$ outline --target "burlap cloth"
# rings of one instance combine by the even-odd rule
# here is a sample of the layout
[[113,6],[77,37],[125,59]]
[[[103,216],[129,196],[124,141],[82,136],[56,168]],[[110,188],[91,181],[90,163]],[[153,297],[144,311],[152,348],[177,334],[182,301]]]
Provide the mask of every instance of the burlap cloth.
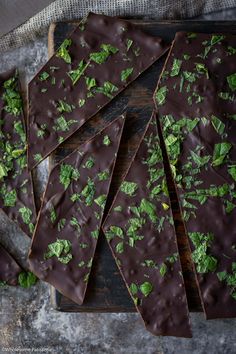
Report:
[[125,16],[133,16],[152,19],[175,19],[188,18],[207,13],[236,6],[236,0],[194,0],[190,1],[184,0],[57,0],[19,27],[0,39],[0,52],[22,45],[29,41],[34,39],[38,36],[44,34],[48,29],[49,24],[56,21],[78,19],[84,16],[90,11],[112,15]]

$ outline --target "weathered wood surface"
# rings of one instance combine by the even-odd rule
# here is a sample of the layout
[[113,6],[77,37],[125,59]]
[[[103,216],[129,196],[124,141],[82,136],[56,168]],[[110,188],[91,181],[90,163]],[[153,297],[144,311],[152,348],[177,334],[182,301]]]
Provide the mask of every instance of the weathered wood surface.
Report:
[[[120,183],[122,177],[127,170],[130,160],[134,154],[142,133],[151,115],[153,108],[152,96],[166,56],[164,56],[134,82],[122,93],[100,112],[88,121],[79,132],[74,135],[50,156],[50,167],[59,161],[106,125],[106,121],[111,121],[123,112],[128,112],[123,136],[108,200],[108,209]],[[51,297],[53,306],[59,311],[84,312],[134,312],[135,308],[113,259],[103,234],[101,233],[99,238],[85,299],[84,305],[78,305],[63,296],[53,288],[51,288]],[[166,163],[167,159],[163,148],[164,160],[176,228],[178,243],[187,293],[188,303],[191,311],[202,311],[201,305],[190,258],[188,244],[180,214],[176,195],[169,169]],[[143,28],[146,32],[160,36],[170,43],[177,31],[216,33],[227,32],[236,34],[236,22],[218,22],[172,21],[150,22],[138,20],[132,20]],[[78,22],[63,22],[50,25],[48,43],[49,57],[53,54],[55,50],[76,26]]]

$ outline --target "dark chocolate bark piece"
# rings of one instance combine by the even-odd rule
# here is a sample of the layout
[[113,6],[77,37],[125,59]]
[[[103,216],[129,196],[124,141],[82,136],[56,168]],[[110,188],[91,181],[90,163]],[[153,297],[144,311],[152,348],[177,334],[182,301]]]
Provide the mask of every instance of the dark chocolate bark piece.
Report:
[[85,21],[83,21],[63,43],[59,49],[29,84],[29,101],[28,162],[30,170],[34,167],[60,144],[81,127],[84,123],[117,95],[131,82],[166,52],[168,48],[159,37],[153,37],[144,33],[136,26],[127,21],[112,17],[90,13]]
[[185,290],[172,215],[164,171],[162,155],[158,136],[155,113],[152,117],[132,163],[121,185],[106,219],[103,225],[103,229],[114,257],[124,280],[137,308],[141,315],[147,329],[155,335],[167,335],[191,337],[191,331]]
[[79,148],[54,167],[50,175],[32,243],[29,255],[29,262],[31,270],[41,279],[50,283],[63,294],[77,303],[82,304],[85,294],[99,233],[101,223],[111,180],[124,123],[124,116],[122,115],[111,123],[97,135]]
[[34,201],[33,187],[31,175],[28,171],[27,167],[26,138],[25,124],[23,110],[23,104],[18,76],[15,70],[0,74],[0,207],[8,217],[18,223],[21,228],[27,235],[31,236],[33,232],[36,216]]
[[5,249],[4,247],[0,245],[0,286],[2,286],[6,284],[11,285],[15,285],[15,287],[18,283],[18,276],[22,271],[21,267],[20,267],[12,257]]
[[235,187],[236,177],[236,64],[236,36],[228,34],[177,33],[173,46],[168,58],[154,97],[171,168],[175,182],[186,230],[188,235],[202,302],[206,315],[208,319],[220,317],[236,317],[236,191]]

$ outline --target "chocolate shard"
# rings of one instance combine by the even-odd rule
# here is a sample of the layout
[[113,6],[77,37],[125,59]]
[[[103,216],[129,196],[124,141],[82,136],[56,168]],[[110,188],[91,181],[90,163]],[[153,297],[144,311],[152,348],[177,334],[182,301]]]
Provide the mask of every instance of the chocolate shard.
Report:
[[104,210],[118,150],[123,129],[124,121],[124,114],[111,123],[102,131],[75,151],[54,167],[50,175],[29,255],[29,262],[31,270],[41,279],[50,283],[64,295],[81,305],[84,298],[101,225]]
[[108,103],[130,83],[155,62],[169,47],[158,37],[153,37],[144,33],[136,26],[127,21],[112,17],[90,13],[85,21],[83,21],[63,43],[59,49],[29,84],[29,114],[28,147],[28,164],[30,170],[47,156],[58,146],[82,126],[88,119],[94,115],[104,106]]
[[8,285],[12,285],[16,286],[18,283],[18,276],[22,271],[21,267],[20,267],[12,257],[5,249],[1,244],[0,246],[0,287],[6,284]]
[[33,185],[31,175],[28,171],[27,166],[26,137],[25,124],[23,110],[23,102],[20,90],[20,85],[17,72],[14,69],[8,72],[0,74],[0,207],[10,219],[18,223],[21,228],[28,236],[32,235],[36,218],[36,214],[34,202]]
[[141,315],[147,329],[155,335],[167,335],[191,337],[191,333],[189,315],[176,238],[165,175],[161,150],[159,143],[155,114],[153,114],[136,154],[114,200],[113,204],[103,225],[103,229],[114,257],[133,300]]
[[236,176],[236,149],[235,145],[236,123],[236,36],[227,34],[214,34],[188,33],[177,33],[154,97],[171,168],[175,182],[184,221],[189,240],[201,298],[207,319],[217,318],[236,317],[236,192],[235,188]]

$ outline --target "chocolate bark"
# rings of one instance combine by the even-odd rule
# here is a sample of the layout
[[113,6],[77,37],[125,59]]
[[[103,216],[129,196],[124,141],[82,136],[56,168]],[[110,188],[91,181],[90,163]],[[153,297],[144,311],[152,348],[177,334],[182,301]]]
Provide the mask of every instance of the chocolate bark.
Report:
[[44,197],[29,255],[29,262],[31,270],[41,279],[50,283],[63,294],[77,303],[82,304],[85,294],[99,233],[101,223],[111,180],[124,123],[124,116],[122,115],[108,126],[92,139],[84,144],[54,167],[50,175],[48,185]]
[[113,204],[103,225],[103,229],[114,257],[133,300],[144,321],[146,328],[155,335],[167,335],[191,337],[191,331],[185,290],[172,215],[164,171],[162,155],[159,143],[155,114],[153,114],[136,154],[114,200]]
[[20,91],[20,86],[18,76],[15,70],[0,74],[0,207],[10,219],[18,223],[22,230],[28,235],[32,235],[36,218],[36,214],[34,202],[33,187],[31,176],[27,168],[26,139],[25,124],[23,110],[23,102]]
[[236,317],[236,193],[235,189],[236,173],[236,151],[235,144],[236,122],[236,35],[188,33],[181,32],[176,34],[173,46],[168,58],[154,97],[172,172],[175,182],[186,230],[188,235],[202,302],[207,319],[221,317]]
[[153,37],[144,33],[136,26],[127,21],[112,17],[90,13],[86,20],[82,22],[62,44],[59,49],[29,84],[29,101],[28,162],[30,170],[47,156],[60,144],[64,141],[83,125],[87,120],[95,114],[162,55],[166,52],[168,48],[159,37]]
[[21,267],[20,267],[12,257],[5,249],[4,247],[0,245],[0,286],[6,284],[11,285],[15,285],[15,287],[18,283],[18,276],[22,271]]

